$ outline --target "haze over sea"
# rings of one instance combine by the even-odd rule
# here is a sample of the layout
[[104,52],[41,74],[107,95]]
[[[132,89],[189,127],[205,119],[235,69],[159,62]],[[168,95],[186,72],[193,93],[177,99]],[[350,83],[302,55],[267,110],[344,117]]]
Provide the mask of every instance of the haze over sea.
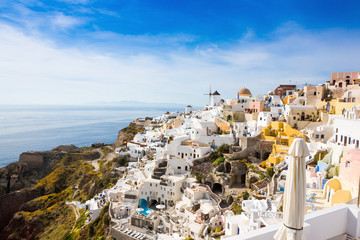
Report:
[[73,144],[79,147],[88,146],[96,142],[102,142],[108,144],[114,143],[117,137],[118,131],[126,126],[133,120],[139,117],[156,117],[167,111],[174,111],[179,109],[164,107],[148,107],[135,106],[137,107],[93,106],[0,106],[0,168],[12,162],[18,161],[19,155],[23,152],[32,150],[36,151],[51,150],[54,146]]

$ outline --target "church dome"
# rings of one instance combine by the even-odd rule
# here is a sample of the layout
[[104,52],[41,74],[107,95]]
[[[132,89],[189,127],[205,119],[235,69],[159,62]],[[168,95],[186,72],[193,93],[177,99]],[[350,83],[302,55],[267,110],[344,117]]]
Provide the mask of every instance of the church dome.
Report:
[[238,91],[238,96],[245,96],[252,97],[252,95],[249,89],[245,88],[243,88]]

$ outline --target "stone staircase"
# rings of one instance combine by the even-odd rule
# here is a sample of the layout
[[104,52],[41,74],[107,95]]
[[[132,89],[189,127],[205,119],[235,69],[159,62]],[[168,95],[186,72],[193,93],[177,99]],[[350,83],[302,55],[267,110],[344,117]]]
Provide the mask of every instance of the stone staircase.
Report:
[[167,167],[167,160],[165,160],[159,164],[157,168],[154,169],[152,176],[153,179],[157,179],[160,180],[161,176],[165,175],[165,174]]

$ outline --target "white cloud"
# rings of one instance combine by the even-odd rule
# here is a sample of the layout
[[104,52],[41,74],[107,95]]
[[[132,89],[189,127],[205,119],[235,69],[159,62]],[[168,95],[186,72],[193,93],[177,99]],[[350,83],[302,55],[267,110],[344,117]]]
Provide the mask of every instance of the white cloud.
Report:
[[85,22],[79,18],[65,15],[63,13],[59,12],[50,17],[52,19],[50,19],[52,26],[54,29],[59,28],[63,30],[76,27],[83,24]]
[[57,1],[64,2],[71,4],[78,5],[78,4],[85,5],[89,4],[91,1],[92,0],[59,0]]
[[[123,38],[143,38],[139,36],[122,36],[118,34],[103,36],[104,40],[116,36],[112,45],[107,48],[94,48],[91,42],[78,46],[74,45],[67,48],[58,47],[55,39],[47,39],[32,35],[27,35],[20,29],[4,24],[0,24],[0,83],[1,89],[0,104],[26,104],[30,103],[63,104],[77,104],[90,102],[132,100],[155,102],[174,102],[199,105],[207,103],[207,97],[202,94],[208,91],[209,84],[226,98],[234,97],[237,90],[245,86],[255,94],[265,93],[273,89],[279,84],[291,82],[317,84],[328,80],[329,73],[333,71],[358,71],[360,47],[356,44],[360,41],[360,32],[353,30],[330,30],[319,32],[308,31],[298,28],[294,31],[278,29],[267,41],[257,39],[255,34],[247,35],[242,39],[224,46],[217,44],[211,44],[188,48],[180,44],[169,50],[169,46],[162,48],[158,43],[170,41],[166,38],[175,36],[146,36],[144,41],[136,40],[133,47],[128,40],[126,45],[115,44]],[[73,22],[66,20],[61,20],[65,27],[72,27]],[[147,51],[141,51],[136,44],[146,46],[151,49]],[[121,51],[124,47],[131,51]]]

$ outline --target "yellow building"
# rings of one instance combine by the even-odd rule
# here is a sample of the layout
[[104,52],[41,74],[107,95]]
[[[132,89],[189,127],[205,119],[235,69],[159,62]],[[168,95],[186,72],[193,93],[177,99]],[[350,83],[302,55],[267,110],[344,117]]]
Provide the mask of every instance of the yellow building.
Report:
[[268,167],[272,167],[278,164],[284,160],[286,155],[288,154],[288,150],[294,139],[299,137],[305,139],[304,134],[297,130],[290,127],[291,126],[284,122],[277,122],[275,121],[265,128],[261,129],[261,139],[269,141],[274,141],[275,143],[273,146],[272,152],[268,159],[258,165],[265,168]]
[[230,132],[231,129],[230,124],[222,119],[215,117],[215,123],[217,127],[218,127],[221,132]]
[[296,99],[296,95],[290,95],[288,96],[283,99],[283,103],[284,105],[288,104],[292,102]]
[[318,104],[317,108],[328,112],[331,114],[342,115],[344,111],[348,111],[349,110],[354,106],[356,106],[360,104],[359,102],[344,102],[343,99],[333,99],[328,102],[324,101],[322,101]]
[[351,191],[346,189],[344,189],[343,185],[339,179],[337,178],[333,178],[327,182],[326,183],[324,187],[322,198],[325,198],[326,201],[330,203],[331,207],[337,204],[345,203],[353,199],[356,196],[352,196]]
[[223,110],[223,119],[233,125],[236,122],[244,122],[245,120],[245,114],[244,112],[234,111],[229,111]]

